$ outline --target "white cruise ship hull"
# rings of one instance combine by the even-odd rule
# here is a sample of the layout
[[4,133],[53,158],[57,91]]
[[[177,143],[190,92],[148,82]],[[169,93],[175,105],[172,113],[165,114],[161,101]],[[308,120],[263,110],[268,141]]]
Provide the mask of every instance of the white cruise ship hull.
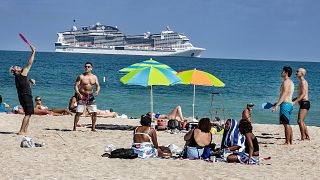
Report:
[[120,50],[116,50],[113,48],[107,48],[87,47],[80,47],[60,46],[56,46],[55,50],[56,52],[67,53],[82,53],[103,54],[124,55],[131,55],[152,56],[173,56],[194,57],[200,57],[201,53],[206,49],[193,47],[191,48],[184,49],[178,50],[180,49],[172,50],[163,50],[151,49],[153,50],[147,49],[127,49],[125,48]]

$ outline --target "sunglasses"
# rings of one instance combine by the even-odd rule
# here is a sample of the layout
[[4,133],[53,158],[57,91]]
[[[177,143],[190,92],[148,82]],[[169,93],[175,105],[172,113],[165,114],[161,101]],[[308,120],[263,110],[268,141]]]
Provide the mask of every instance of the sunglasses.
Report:
[[41,99],[36,99],[36,101],[41,101]]
[[91,68],[93,66],[83,66],[86,68]]

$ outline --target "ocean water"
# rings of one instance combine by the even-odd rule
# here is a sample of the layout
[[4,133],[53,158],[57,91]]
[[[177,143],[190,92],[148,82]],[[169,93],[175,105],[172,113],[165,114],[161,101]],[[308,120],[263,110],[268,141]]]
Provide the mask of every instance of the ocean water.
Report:
[[[260,107],[263,102],[276,102],[279,97],[279,87],[282,81],[280,74],[283,66],[290,66],[295,70],[300,67],[307,68],[307,74],[306,78],[309,83],[309,95],[311,103],[311,108],[305,122],[309,125],[320,126],[319,78],[320,72],[319,63],[311,62],[267,61],[232,59],[202,58],[168,57],[154,57],[152,58],[170,66],[177,71],[187,70],[196,68],[211,73],[223,81],[226,85],[224,88],[216,87],[196,86],[196,92],[195,115],[199,117],[213,117],[218,116],[223,119],[228,118],[240,119],[242,111],[248,102],[253,102],[255,105],[252,113],[253,121],[257,123],[278,124],[278,112],[273,113],[269,110],[265,110]],[[101,86],[101,90],[97,100],[98,109],[107,109],[112,108],[119,113],[135,117],[150,111],[150,95],[148,87],[123,85],[119,80],[123,75],[117,71],[134,63],[148,59],[151,57],[137,56],[95,55],[91,54],[68,54],[49,52],[37,52],[33,66],[28,77],[36,79],[36,86],[33,87],[33,96],[40,95],[42,98],[43,103],[51,108],[63,108],[68,106],[68,102],[70,98],[74,93],[73,88],[74,83],[78,75],[84,71],[83,65],[87,61],[91,61],[94,66],[93,72],[97,75]],[[187,117],[192,116],[192,105],[193,85],[175,85],[173,86],[153,86],[154,104],[154,111],[166,114],[170,112],[172,108],[178,105],[182,105],[183,115]],[[0,93],[3,97],[3,101],[8,103],[12,107],[19,104],[14,83],[14,77],[9,74],[8,69],[11,65],[19,65],[24,66],[30,56],[30,52],[7,51],[0,51],[0,60],[1,64],[0,73]],[[299,107],[295,105],[292,117],[292,124],[296,124],[297,114]],[[293,74],[292,78],[296,86],[299,84],[297,79]],[[103,82],[103,77],[106,77],[107,82]],[[211,95],[213,92],[218,94]],[[296,88],[294,95],[296,95]]]

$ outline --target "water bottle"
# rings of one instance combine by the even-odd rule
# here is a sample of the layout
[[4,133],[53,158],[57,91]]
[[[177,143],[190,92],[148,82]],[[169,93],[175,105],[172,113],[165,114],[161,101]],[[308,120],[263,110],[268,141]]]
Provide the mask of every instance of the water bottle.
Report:
[[156,129],[157,121],[153,120],[151,123],[151,128],[152,128]]

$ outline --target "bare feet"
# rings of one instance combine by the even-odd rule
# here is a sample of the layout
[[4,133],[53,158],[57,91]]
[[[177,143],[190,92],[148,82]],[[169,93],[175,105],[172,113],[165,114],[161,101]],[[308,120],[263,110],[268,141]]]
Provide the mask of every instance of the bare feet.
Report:
[[19,132],[15,134],[19,135],[25,135],[27,133],[23,132]]
[[92,132],[98,132],[94,129],[91,129]]
[[281,145],[291,145],[293,144],[285,143],[283,144]]

